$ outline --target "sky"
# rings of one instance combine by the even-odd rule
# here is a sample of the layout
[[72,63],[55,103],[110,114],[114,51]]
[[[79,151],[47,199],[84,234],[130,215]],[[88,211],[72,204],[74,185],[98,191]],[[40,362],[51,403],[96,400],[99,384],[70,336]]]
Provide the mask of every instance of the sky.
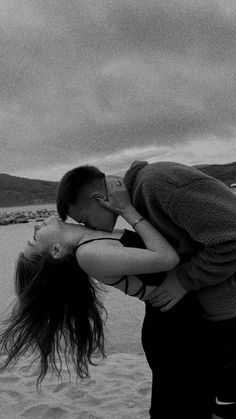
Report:
[[67,170],[79,165],[92,164],[109,173],[122,174],[134,160],[159,161],[176,161],[186,164],[221,164],[236,161],[236,0],[25,0],[0,0],[0,172],[19,176],[58,181]]

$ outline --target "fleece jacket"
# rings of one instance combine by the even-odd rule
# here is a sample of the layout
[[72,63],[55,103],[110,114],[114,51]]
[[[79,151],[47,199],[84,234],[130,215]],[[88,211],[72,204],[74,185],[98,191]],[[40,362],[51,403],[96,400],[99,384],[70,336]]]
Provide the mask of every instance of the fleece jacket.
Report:
[[149,164],[144,161],[135,161],[125,174],[124,181],[131,197],[131,201],[135,208],[159,230],[175,248],[180,257],[180,264],[175,268],[178,279],[182,286],[188,291],[195,292],[203,311],[203,316],[210,320],[222,320],[236,317],[236,196],[227,186],[217,179],[209,176],[193,167],[173,162],[158,162]]

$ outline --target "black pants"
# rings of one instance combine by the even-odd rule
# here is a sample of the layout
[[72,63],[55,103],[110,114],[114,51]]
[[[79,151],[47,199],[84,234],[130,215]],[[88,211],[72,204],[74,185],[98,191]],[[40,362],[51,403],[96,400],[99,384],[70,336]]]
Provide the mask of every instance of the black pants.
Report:
[[201,318],[198,305],[194,298],[191,294],[187,294],[177,305],[167,312],[163,313],[158,309],[154,309],[147,302],[145,316],[142,331],[142,342],[146,357],[152,372],[153,379],[152,384],[152,392],[150,414],[151,418],[160,419],[171,419],[179,417],[182,419],[210,419],[211,415],[210,373],[206,364]]
[[214,395],[213,400],[212,411],[220,417],[227,419],[236,419],[236,318],[232,318],[227,320],[215,321],[209,321],[205,320],[203,323],[206,339],[206,343],[208,350],[208,356],[212,370],[212,387]]

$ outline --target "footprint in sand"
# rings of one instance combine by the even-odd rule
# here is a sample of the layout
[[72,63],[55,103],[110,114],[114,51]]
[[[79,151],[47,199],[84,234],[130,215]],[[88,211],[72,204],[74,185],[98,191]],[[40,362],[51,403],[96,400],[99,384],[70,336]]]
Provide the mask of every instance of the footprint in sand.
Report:
[[92,407],[97,407],[104,403],[105,399],[106,400],[103,396],[103,398],[99,398],[92,396],[87,393],[87,394],[83,395],[86,397],[81,398],[79,401],[80,405],[84,405]]
[[24,372],[28,373],[30,371],[31,367],[31,365],[24,365],[20,367],[19,366],[18,371],[21,372],[26,373]]
[[88,387],[86,386],[91,386],[95,384],[96,384],[96,380],[92,379],[87,379],[83,381],[82,384],[82,385]]
[[56,407],[50,407],[44,415],[42,419],[64,419],[68,418],[68,414],[66,410],[62,408]]
[[60,383],[51,383],[46,385],[46,389],[54,393],[56,393],[60,391],[62,391],[66,389],[71,387],[71,383],[69,382],[64,382]]
[[86,392],[77,388],[72,388],[64,394],[71,400],[75,400],[80,399],[85,396]]
[[29,377],[37,377],[39,374],[39,366],[32,363],[28,363],[23,365],[19,367],[18,366],[18,371],[20,374],[21,375]]
[[102,419],[102,417],[100,416],[94,415],[90,413],[85,411],[81,411],[79,415],[76,419]]
[[34,388],[36,391],[36,380],[31,381],[33,380],[25,382],[24,381],[24,386],[27,387]]
[[0,383],[15,383],[19,381],[21,379],[17,376],[9,376],[11,375],[7,376],[8,375],[4,376],[2,376],[4,375],[0,376]]
[[144,383],[139,385],[139,390],[138,388],[137,393],[143,396],[145,396],[149,394],[150,393],[151,395],[151,383],[149,382],[144,382]]
[[24,398],[19,392],[10,390],[3,390],[1,391],[0,389],[0,395],[6,394],[12,398],[15,402],[19,402],[23,400]]
[[69,418],[68,414],[66,410],[58,407],[48,407],[48,405],[42,404],[41,405],[33,406],[29,408],[26,409],[21,415],[22,418],[39,419],[65,419]]

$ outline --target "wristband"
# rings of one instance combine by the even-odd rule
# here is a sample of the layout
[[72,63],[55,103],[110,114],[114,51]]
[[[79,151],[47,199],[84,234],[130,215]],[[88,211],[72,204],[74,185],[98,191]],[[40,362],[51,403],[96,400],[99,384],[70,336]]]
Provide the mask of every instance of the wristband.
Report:
[[146,219],[142,216],[134,222],[131,226],[133,228],[139,223],[145,220]]

